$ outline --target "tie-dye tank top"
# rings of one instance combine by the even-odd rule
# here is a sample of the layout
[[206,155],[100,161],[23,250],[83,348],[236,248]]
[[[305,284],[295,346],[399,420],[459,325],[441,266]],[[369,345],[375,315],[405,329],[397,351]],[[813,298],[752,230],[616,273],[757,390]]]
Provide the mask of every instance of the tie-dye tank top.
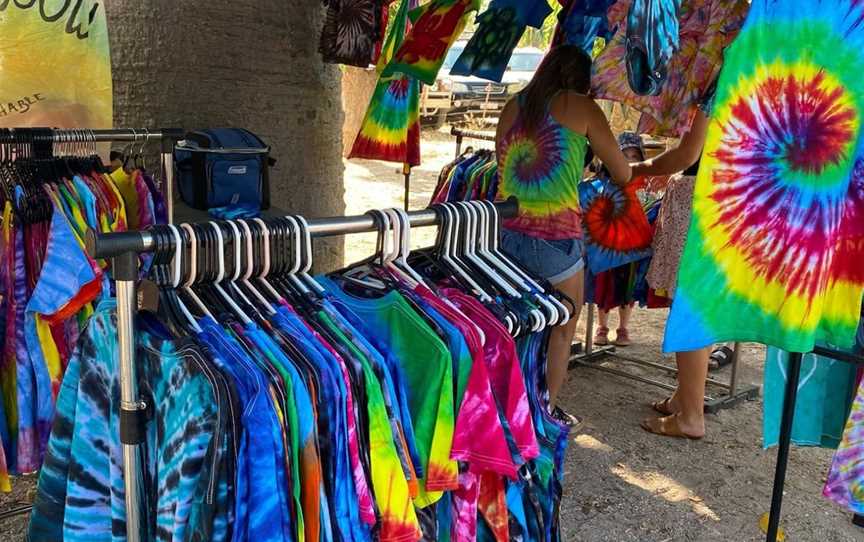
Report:
[[519,201],[519,212],[517,217],[504,222],[507,229],[547,240],[577,239],[582,237],[581,212],[577,185],[581,181],[588,141],[586,136],[578,133],[562,125],[547,111],[545,118],[532,133],[526,128],[521,113],[502,142],[498,159],[499,177],[499,197],[505,199],[514,195]]

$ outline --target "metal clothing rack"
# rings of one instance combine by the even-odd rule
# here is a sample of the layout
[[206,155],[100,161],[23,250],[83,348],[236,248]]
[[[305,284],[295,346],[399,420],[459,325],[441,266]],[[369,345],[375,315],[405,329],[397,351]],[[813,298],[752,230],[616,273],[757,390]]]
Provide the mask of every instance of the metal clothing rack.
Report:
[[[770,542],[777,542],[778,536],[786,474],[788,464],[795,411],[803,353],[790,353],[787,371],[787,379],[785,387],[777,456],[766,540]],[[839,361],[856,365],[864,366],[864,356],[858,355],[817,346],[813,349],[813,353],[825,357]]]
[[465,138],[482,141],[495,142],[496,140],[495,134],[487,132],[464,130],[453,127],[451,130],[450,134],[456,138],[456,147],[455,158],[458,158],[462,152],[462,145]]
[[[135,377],[135,327],[134,323],[137,305],[138,254],[152,252],[157,248],[154,236],[149,231],[137,231],[100,234],[91,231],[87,233],[86,243],[88,254],[94,259],[111,259],[116,290],[121,402],[119,433],[123,449],[127,539],[131,542],[140,542],[140,506],[143,501],[142,488],[139,483],[141,471],[138,446],[144,441],[148,407],[138,395]],[[370,215],[347,217],[314,219],[307,221],[311,236],[315,238],[377,231],[377,226]],[[409,222],[412,227],[423,227],[437,225],[440,218],[433,209],[408,212]],[[518,204],[514,198],[505,202],[495,204],[502,217],[511,217],[516,215]]]
[[144,128],[136,129],[125,128],[115,129],[57,129],[35,128],[12,128],[7,131],[13,140],[17,134],[27,135],[48,129],[53,143],[64,143],[147,142],[157,140],[161,141],[160,153],[162,166],[165,176],[162,187],[165,197],[167,214],[170,222],[173,216],[173,148],[175,143],[183,137],[183,129],[165,128],[153,130]]
[[[146,142],[157,140],[161,141],[160,153],[161,157],[161,164],[165,176],[162,183],[162,187],[165,198],[167,215],[170,222],[173,216],[173,148],[175,143],[182,138],[184,133],[182,129],[172,128],[165,128],[152,130],[144,128],[136,129],[125,128],[115,129],[63,129],[26,127],[0,130],[0,143],[29,143],[27,136],[40,135],[49,135],[51,143],[71,143]],[[8,515],[15,515],[27,513],[33,508],[29,505],[12,510]],[[25,136],[20,138],[16,136]]]

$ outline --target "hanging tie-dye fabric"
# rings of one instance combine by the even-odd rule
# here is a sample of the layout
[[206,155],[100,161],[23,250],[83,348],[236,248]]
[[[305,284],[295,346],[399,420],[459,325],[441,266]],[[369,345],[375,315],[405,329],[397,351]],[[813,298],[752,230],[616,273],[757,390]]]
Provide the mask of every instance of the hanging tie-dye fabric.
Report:
[[[358,158],[382,160],[407,164],[413,166],[420,164],[419,82],[411,76],[400,73],[381,76],[376,86],[360,130],[354,142],[349,158]],[[408,26],[408,12],[416,0],[403,0],[381,52],[379,63],[379,69],[386,65],[403,42]]]
[[826,483],[823,489],[823,496],[856,514],[864,514],[864,381],[859,386],[858,391],[846,424],[842,439],[833,459]]
[[582,209],[587,265],[590,271],[595,274],[643,259],[651,255],[652,229],[637,196],[634,186],[621,187],[607,179],[597,178],[579,184],[579,199]]
[[692,351],[713,343],[734,340],[760,342],[792,352],[809,352],[818,340],[844,348],[853,346],[864,282],[864,157],[862,153],[861,125],[864,108],[864,4],[861,0],[755,0],[742,32],[727,52],[718,84],[694,195],[693,214],[678,279],[678,287],[667,327],[664,347],[665,351]]
[[679,137],[688,131],[698,110],[713,94],[712,90],[723,63],[723,52],[731,44],[741,28],[750,6],[747,0],[689,0],[681,4],[680,23],[678,34],[678,49],[669,62],[662,88],[658,96],[640,96],[631,88],[627,68],[622,60],[628,53],[627,21],[631,0],[618,0],[608,11],[608,25],[617,32],[594,63],[592,78],[592,92],[597,98],[615,101],[634,108],[642,113],[637,131],[667,137]]
[[324,62],[351,65],[366,68],[372,63],[386,27],[386,12],[383,0],[330,0],[327,4],[326,16],[319,43],[319,51]]
[[565,44],[579,46],[590,55],[593,51],[595,42],[598,37],[604,39],[608,43],[615,33],[610,29],[607,12],[616,0],[561,0],[562,8],[558,16],[558,22],[553,40],[553,46]]
[[526,24],[518,19],[516,11],[512,7],[488,9],[477,18],[477,30],[471,38],[450,71],[451,75],[472,75],[492,81],[501,82],[513,52],[525,32]]
[[388,76],[398,73],[409,75],[426,84],[433,85],[449,49],[462,32],[468,21],[470,12],[479,10],[481,0],[432,0],[426,4],[412,11],[410,15],[413,26],[407,37],[398,49],[396,54],[383,71],[382,76]]

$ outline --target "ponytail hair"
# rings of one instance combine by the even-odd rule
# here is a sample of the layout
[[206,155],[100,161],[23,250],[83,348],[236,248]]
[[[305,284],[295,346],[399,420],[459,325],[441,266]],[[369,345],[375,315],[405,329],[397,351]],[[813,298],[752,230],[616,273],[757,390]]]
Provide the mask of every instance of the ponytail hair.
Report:
[[590,87],[591,70],[592,62],[591,57],[578,46],[570,45],[561,45],[551,50],[543,60],[531,82],[522,92],[523,100],[521,107],[521,116],[526,127],[529,131],[533,131],[545,119],[551,100],[559,93],[563,91],[571,91],[583,94],[588,94]]

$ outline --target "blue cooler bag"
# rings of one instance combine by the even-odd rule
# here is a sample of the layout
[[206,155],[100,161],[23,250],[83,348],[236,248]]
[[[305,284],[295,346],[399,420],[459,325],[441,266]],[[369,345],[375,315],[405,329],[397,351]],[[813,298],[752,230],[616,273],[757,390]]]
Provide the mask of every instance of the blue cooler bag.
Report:
[[270,147],[249,130],[233,128],[221,128],[189,132],[174,148],[175,172],[181,199],[192,208],[204,210],[233,206],[257,206],[261,209],[269,209],[269,168],[274,162],[269,156]]

